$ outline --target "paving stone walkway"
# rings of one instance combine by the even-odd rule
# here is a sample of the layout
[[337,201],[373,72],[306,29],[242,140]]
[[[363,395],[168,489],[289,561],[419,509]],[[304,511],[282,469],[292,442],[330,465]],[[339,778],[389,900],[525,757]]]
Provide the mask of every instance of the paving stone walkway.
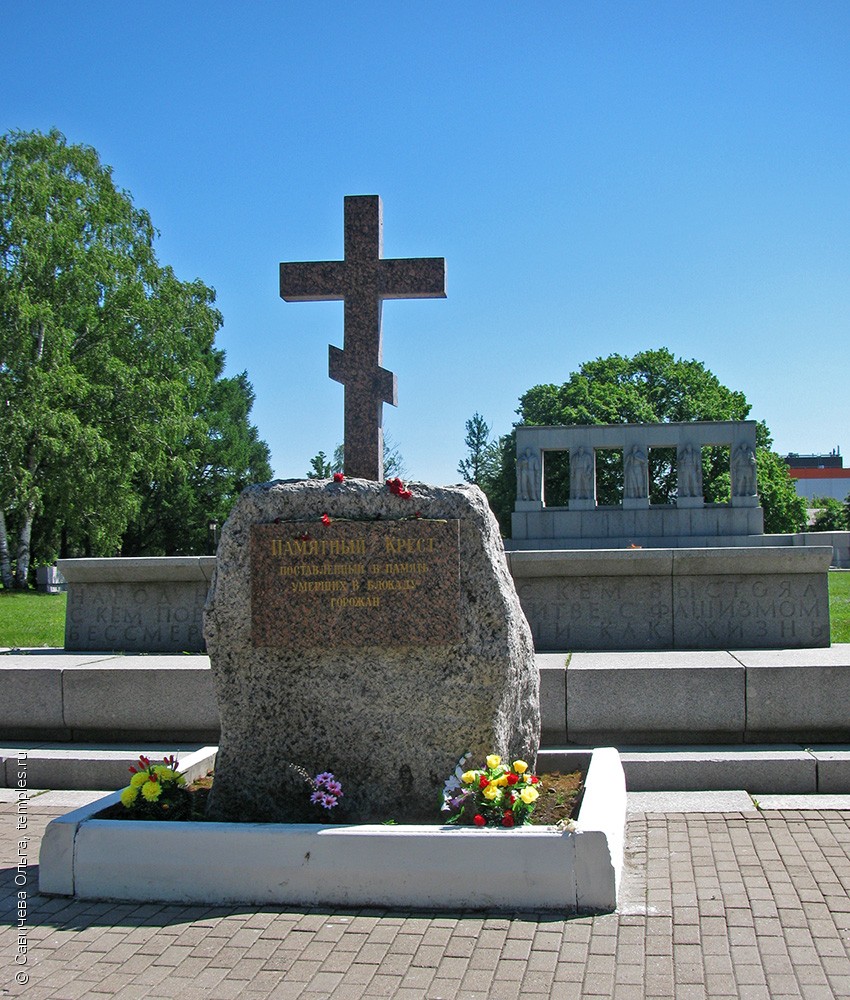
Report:
[[[0,935],[0,995],[36,1000],[111,997],[129,1000],[226,1000],[230,998],[293,1000],[392,998],[398,1000],[549,1000],[666,998],[670,1000],[770,1000],[850,998],[850,811],[629,814],[627,868],[619,913],[592,917],[567,917],[529,913],[430,913],[371,910],[304,910],[190,907],[77,902],[37,895],[37,850],[46,822],[66,809],[44,797],[28,802],[29,863],[24,887],[15,884],[18,847],[13,803],[0,803],[0,869],[4,914]],[[14,964],[18,941],[14,916],[20,890],[27,893],[26,964]],[[481,878],[499,878],[482,857]],[[24,985],[15,981],[16,974],[30,977]]]

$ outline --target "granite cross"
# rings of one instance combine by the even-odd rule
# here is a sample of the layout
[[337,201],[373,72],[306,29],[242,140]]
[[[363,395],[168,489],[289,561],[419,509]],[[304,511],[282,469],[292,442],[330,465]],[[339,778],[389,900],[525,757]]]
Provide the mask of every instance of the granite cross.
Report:
[[379,196],[346,196],[344,200],[344,261],[280,263],[280,295],[286,301],[344,300],[344,349],[329,346],[329,376],[345,386],[344,415],[344,472],[348,476],[380,481],[383,477],[383,446],[382,413],[384,401],[397,406],[397,380],[395,374],[381,367],[382,359],[381,311],[383,299],[445,297],[445,258],[386,259],[382,257],[382,204]]

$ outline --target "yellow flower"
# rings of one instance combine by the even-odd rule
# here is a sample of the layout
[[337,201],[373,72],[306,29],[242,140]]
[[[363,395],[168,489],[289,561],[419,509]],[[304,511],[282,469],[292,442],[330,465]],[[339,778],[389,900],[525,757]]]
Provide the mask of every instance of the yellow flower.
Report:
[[525,804],[529,805],[535,802],[539,796],[539,794],[536,788],[532,786],[525,786],[520,793],[520,797]]
[[137,789],[145,782],[149,780],[148,772],[142,771],[134,774],[131,779],[130,784],[131,788]]
[[463,773],[461,780],[464,784],[473,784],[476,780],[476,773],[470,770]]
[[123,790],[120,799],[122,803],[126,808],[130,808],[135,803],[138,793],[136,788],[132,787],[132,782],[131,785]]
[[141,793],[144,799],[149,802],[154,802],[158,800],[161,794],[162,790],[160,783],[148,781],[141,787]]
[[501,757],[495,754],[491,754],[486,757],[486,764],[489,769],[494,769],[498,767],[501,762]]
[[493,783],[500,787],[504,787],[508,785],[507,775],[504,774],[499,777],[495,779]]
[[491,783],[483,789],[482,793],[485,798],[492,801],[496,800],[501,794],[500,789],[493,783]]
[[517,760],[513,762],[513,768],[516,773],[520,775],[524,774],[528,770],[528,765],[525,761],[521,760]]

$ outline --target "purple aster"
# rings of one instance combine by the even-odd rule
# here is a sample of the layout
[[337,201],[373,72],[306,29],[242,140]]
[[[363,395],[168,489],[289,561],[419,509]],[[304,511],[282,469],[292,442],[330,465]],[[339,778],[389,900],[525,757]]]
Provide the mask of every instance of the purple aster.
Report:
[[335,780],[332,772],[323,772],[314,777],[314,782],[318,787],[327,786],[327,783]]

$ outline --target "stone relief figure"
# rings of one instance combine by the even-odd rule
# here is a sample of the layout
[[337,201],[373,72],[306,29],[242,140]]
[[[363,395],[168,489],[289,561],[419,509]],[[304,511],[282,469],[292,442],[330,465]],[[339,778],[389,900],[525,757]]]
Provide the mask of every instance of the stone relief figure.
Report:
[[540,501],[540,464],[536,451],[529,447],[519,457],[517,463],[517,497],[523,501]]
[[694,447],[690,442],[680,450],[678,458],[678,495],[684,497],[701,497],[703,493],[701,449]]
[[751,447],[745,443],[741,443],[733,452],[731,460],[731,483],[733,496],[748,497],[757,495],[756,476],[756,462],[755,455]]
[[517,476],[517,500],[526,500],[526,493],[525,489],[528,473],[528,460],[527,451],[517,456],[516,470]]
[[571,499],[585,500],[594,499],[594,480],[593,455],[586,447],[580,446],[571,456],[570,469],[571,489],[570,493]]
[[624,497],[631,499],[646,498],[648,481],[647,476],[647,456],[636,442],[625,455],[624,466]]

